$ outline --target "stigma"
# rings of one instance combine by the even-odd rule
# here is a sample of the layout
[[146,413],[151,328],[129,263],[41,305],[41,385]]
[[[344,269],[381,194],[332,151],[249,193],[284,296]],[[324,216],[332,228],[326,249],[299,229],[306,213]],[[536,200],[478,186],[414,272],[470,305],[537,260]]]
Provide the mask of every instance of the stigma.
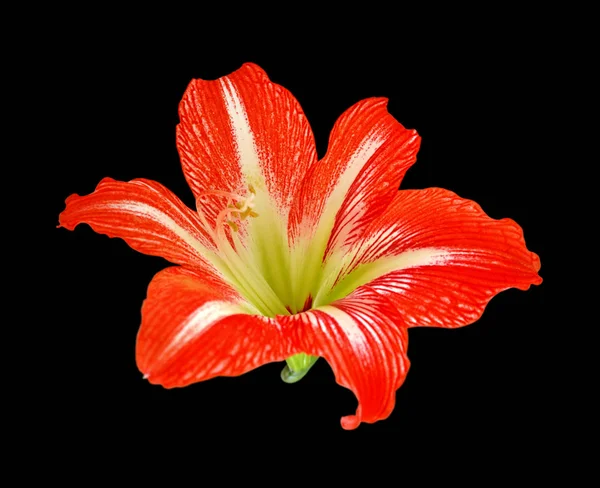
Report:
[[[239,222],[251,218],[255,218],[259,216],[254,210],[256,193],[253,186],[249,184],[246,190],[232,192],[220,190],[209,190],[200,193],[196,200],[198,214],[205,230],[211,238],[216,247],[219,248],[228,240],[224,229],[229,228],[231,232],[239,232]],[[225,202],[219,211],[215,220],[214,226],[209,223],[206,215],[204,199],[209,196],[215,196],[225,200]]]

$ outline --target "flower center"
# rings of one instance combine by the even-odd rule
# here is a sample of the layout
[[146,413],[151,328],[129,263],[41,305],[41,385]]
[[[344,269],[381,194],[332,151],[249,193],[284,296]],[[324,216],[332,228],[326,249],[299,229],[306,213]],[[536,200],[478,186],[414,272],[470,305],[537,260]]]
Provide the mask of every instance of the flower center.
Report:
[[[250,312],[273,317],[279,314],[289,314],[288,310],[265,273],[264,258],[270,255],[270,249],[265,249],[265,236],[256,236],[265,232],[252,232],[249,225],[242,230],[242,223],[260,216],[255,210],[257,203],[257,195],[253,186],[249,184],[248,188],[233,192],[218,190],[203,191],[196,199],[197,211],[203,227],[213,242],[216,249],[205,257],[212,263],[248,301],[254,308]],[[215,201],[222,201],[223,203],[215,205]],[[254,234],[253,239],[249,239],[249,234]],[[262,224],[258,229],[264,229]]]
[[328,219],[313,236],[299,239],[292,247],[288,239],[287,218],[281,215],[265,191],[257,190],[251,185],[233,191],[211,190],[200,193],[196,199],[197,210],[202,226],[214,245],[214,249],[206,251],[205,256],[225,277],[228,281],[249,303],[247,312],[272,317],[299,313],[328,303],[334,298],[330,293],[336,282],[344,263],[351,256],[337,255],[323,263],[323,257],[334,219]]

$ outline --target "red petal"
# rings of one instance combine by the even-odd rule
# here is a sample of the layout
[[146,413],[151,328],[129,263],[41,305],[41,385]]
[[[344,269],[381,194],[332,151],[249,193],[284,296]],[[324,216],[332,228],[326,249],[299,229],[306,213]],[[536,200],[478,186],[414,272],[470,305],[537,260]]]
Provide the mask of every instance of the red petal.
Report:
[[513,287],[525,290],[532,284],[538,284],[543,281],[537,273],[540,268],[540,259],[526,248],[522,229],[511,219],[495,220],[487,216],[477,203],[461,198],[449,191],[437,188],[424,190],[404,190],[399,192],[384,214],[367,229],[364,240],[354,249],[355,255],[351,267],[356,268],[361,264],[378,261],[387,263],[391,272],[369,282],[368,286],[386,295],[394,302],[408,326],[459,327],[473,322],[479,318],[490,299],[501,291]]
[[292,316],[279,317],[280,321],[287,325],[299,349],[306,353],[324,357],[333,369],[337,382],[355,393],[359,403],[356,414],[343,417],[341,421],[343,429],[354,429],[362,422],[370,423],[387,418],[394,408],[396,391],[403,383],[409,367],[409,361],[406,355],[408,340],[407,330],[400,326],[402,319],[394,307],[382,296],[365,286],[351,295],[332,304]]
[[211,246],[210,242],[201,229],[198,216],[187,207],[170,191],[158,183],[150,180],[138,179],[127,182],[116,181],[110,178],[104,178],[99,184],[94,192],[86,196],[72,195],[66,200],[66,208],[59,216],[60,225],[72,231],[80,223],[88,223],[96,232],[124,239],[132,248],[146,254],[161,256],[174,263],[203,267],[205,262],[199,253],[202,245]]
[[421,139],[414,130],[406,130],[387,110],[387,98],[370,98],[357,103],[345,112],[337,121],[332,131],[327,154],[307,175],[299,195],[298,204],[292,211],[290,222],[290,232],[294,236],[306,231],[303,226],[314,227],[324,212],[338,212],[329,245],[329,250],[345,241],[357,239],[365,225],[384,210],[397,190],[406,171],[415,161]]
[[246,313],[243,300],[235,290],[213,275],[172,266],[160,272],[152,280],[142,310],[142,322],[137,341],[136,355],[138,367],[152,384],[160,384],[168,388],[179,387],[218,376],[236,376],[270,362],[283,360],[297,352],[292,349],[290,341],[284,337],[281,326],[273,319]]
[[262,174],[269,192],[285,216],[297,193],[298,188],[308,169],[316,160],[316,151],[312,132],[298,101],[284,88],[271,82],[263,70],[254,64],[247,63],[228,76],[212,81],[196,79],[189,84],[179,107],[180,123],[177,128],[177,144],[185,176],[196,197],[203,191],[211,189],[234,191],[248,184],[247,178]]

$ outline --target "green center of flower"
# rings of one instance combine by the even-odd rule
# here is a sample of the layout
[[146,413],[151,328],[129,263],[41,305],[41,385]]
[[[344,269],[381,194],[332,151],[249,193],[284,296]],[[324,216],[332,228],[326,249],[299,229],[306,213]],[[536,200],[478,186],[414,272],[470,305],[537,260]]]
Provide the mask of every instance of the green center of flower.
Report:
[[318,290],[322,264],[323,245],[305,245],[292,250],[288,242],[286,221],[272,205],[265,192],[257,192],[251,184],[245,189],[234,191],[211,190],[201,193],[197,199],[197,210],[204,229],[216,248],[206,256],[250,304],[249,312],[271,317],[298,313],[309,309],[313,304],[313,297]]
[[[215,250],[206,256],[212,263],[247,300],[252,308],[248,312],[272,317],[276,315],[288,313],[275,292],[264,276],[254,251],[248,244],[249,230],[246,226],[243,231],[246,238],[244,244],[239,236],[242,223],[256,218],[260,215],[254,210],[256,205],[256,192],[250,184],[246,191],[234,192],[216,190],[206,191],[200,194],[197,199],[197,210],[204,229],[214,243]],[[208,206],[207,200],[210,196],[212,205]],[[220,203],[215,206],[214,200]]]
[[[310,238],[300,239],[292,247],[288,241],[287,218],[281,215],[273,204],[266,191],[256,191],[253,185],[232,192],[217,190],[205,191],[197,197],[197,210],[204,229],[213,242],[215,249],[206,256],[231,284],[248,302],[247,312],[270,317],[295,314],[327,304],[334,298],[329,296],[345,260],[338,256],[323,264],[323,257],[334,219],[324,220]],[[288,367],[281,373],[285,382],[294,382],[303,377],[317,358],[306,354],[298,354],[287,359]]]

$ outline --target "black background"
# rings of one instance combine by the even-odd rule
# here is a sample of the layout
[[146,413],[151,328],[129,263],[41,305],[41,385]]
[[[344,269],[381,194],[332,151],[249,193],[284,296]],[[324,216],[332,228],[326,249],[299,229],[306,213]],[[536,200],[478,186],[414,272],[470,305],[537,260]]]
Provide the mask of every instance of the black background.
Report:
[[351,44],[323,40],[318,48],[288,45],[279,37],[236,40],[225,46],[221,38],[198,37],[195,41],[165,43],[155,37],[75,30],[43,53],[48,66],[39,71],[52,77],[52,90],[42,90],[51,137],[47,149],[55,162],[47,173],[52,189],[45,226],[54,227],[70,193],[88,194],[105,175],[122,181],[140,177],[158,180],[176,193],[187,205],[193,206],[193,198],[182,174],[175,144],[178,102],[191,78],[213,79],[230,73],[247,60],[259,64],[273,80],[289,89],[301,103],[315,134],[319,156],[324,155],[331,126],[344,110],[364,97],[389,97],[389,110],[404,126],[417,129],[423,140],[416,164],[408,171],[401,188],[443,187],[478,202],[492,218],[512,217],[523,227],[528,248],[541,256],[543,284],[528,291],[508,290],[493,298],[479,322],[459,330],[411,329],[409,343],[410,373],[397,394],[397,407],[386,421],[362,425],[353,433],[342,432],[338,419],[356,410],[354,394],[336,384],[326,361],[320,359],[307,376],[296,385],[283,384],[278,375],[284,363],[265,366],[237,378],[219,378],[181,389],[167,390],[144,381],[135,364],[135,340],[140,321],[140,308],[152,276],[170,263],[132,251],[123,241],[99,235],[83,224],[73,232],[62,229],[51,230],[52,256],[46,286],[54,300],[51,330],[44,331],[53,345],[46,381],[52,386],[43,415],[52,433],[76,445],[87,446],[108,439],[126,443],[141,436],[156,439],[205,439],[208,434],[255,440],[254,434],[278,434],[315,440],[330,433],[352,436],[386,432],[406,445],[428,445],[431,450],[450,449],[458,439],[476,449],[507,442],[523,451],[549,436],[544,417],[539,415],[549,388],[549,372],[539,340],[544,330],[545,257],[543,184],[539,180],[544,168],[536,122],[545,116],[540,88],[544,59],[536,54],[537,45],[518,36],[528,27],[514,25],[511,42],[498,42],[493,36],[475,41],[468,36],[448,41],[406,36]]

